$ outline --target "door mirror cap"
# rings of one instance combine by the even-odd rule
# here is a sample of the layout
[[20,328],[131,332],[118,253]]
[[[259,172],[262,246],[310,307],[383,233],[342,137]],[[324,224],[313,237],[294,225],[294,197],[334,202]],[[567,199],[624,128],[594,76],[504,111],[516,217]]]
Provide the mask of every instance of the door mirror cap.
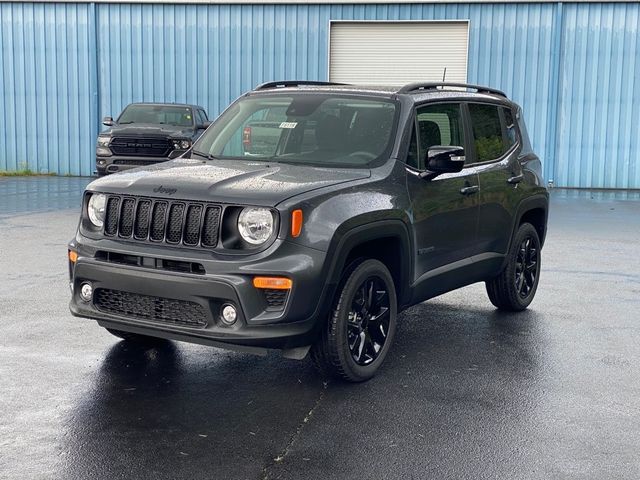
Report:
[[114,124],[113,118],[109,116],[105,116],[107,117],[104,117],[102,123],[106,126],[113,126]]
[[197,128],[200,129],[207,129],[211,124],[211,122],[210,121],[206,121],[201,124],[197,125]]
[[428,149],[425,161],[427,171],[436,174],[460,172],[463,168],[466,160],[465,155],[464,148],[459,146],[433,146]]

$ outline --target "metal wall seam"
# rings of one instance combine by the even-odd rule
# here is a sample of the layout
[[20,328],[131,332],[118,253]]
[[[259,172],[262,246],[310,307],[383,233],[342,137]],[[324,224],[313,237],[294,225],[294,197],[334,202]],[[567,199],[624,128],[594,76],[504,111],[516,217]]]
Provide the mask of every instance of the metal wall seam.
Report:
[[552,30],[553,34],[551,56],[551,66],[548,80],[550,87],[550,103],[551,107],[547,124],[548,127],[546,131],[547,145],[544,156],[547,161],[547,172],[548,176],[547,181],[552,184],[555,182],[554,178],[555,172],[556,156],[558,137],[558,130],[557,128],[560,111],[560,95],[562,89],[560,79],[560,73],[563,60],[562,54],[563,50],[563,3],[558,1],[553,21],[553,25]]

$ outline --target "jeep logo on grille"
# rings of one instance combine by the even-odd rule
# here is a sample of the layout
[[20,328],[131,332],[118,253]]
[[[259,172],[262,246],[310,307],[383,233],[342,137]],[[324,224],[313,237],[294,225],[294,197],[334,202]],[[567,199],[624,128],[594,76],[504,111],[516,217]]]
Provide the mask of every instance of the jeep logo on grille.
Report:
[[153,192],[157,193],[161,193],[169,195],[171,195],[177,192],[177,189],[175,188],[167,188],[161,185],[153,190]]

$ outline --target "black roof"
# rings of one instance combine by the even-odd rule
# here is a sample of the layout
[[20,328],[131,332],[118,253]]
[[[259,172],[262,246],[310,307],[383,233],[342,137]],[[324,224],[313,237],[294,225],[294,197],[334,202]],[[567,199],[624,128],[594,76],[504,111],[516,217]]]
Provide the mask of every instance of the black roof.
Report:
[[132,102],[132,103],[128,105],[137,105],[160,106],[183,107],[185,107],[197,109],[203,109],[204,111],[204,108],[200,106],[192,104],[174,103],[152,102]]

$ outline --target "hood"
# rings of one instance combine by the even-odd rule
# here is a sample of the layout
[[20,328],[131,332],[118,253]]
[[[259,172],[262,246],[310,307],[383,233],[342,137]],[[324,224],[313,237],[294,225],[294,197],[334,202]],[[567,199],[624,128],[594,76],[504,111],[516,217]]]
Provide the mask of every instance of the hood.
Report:
[[88,185],[87,190],[113,193],[223,203],[229,203],[266,206],[274,206],[290,197],[324,187],[370,177],[370,169],[341,169],[249,161],[209,161],[194,159],[177,159],[146,167],[130,170],[100,178]]
[[113,136],[151,136],[174,137],[188,137],[193,134],[194,126],[189,127],[164,124],[153,124],[135,123],[133,124],[114,125],[101,134],[110,134]]

